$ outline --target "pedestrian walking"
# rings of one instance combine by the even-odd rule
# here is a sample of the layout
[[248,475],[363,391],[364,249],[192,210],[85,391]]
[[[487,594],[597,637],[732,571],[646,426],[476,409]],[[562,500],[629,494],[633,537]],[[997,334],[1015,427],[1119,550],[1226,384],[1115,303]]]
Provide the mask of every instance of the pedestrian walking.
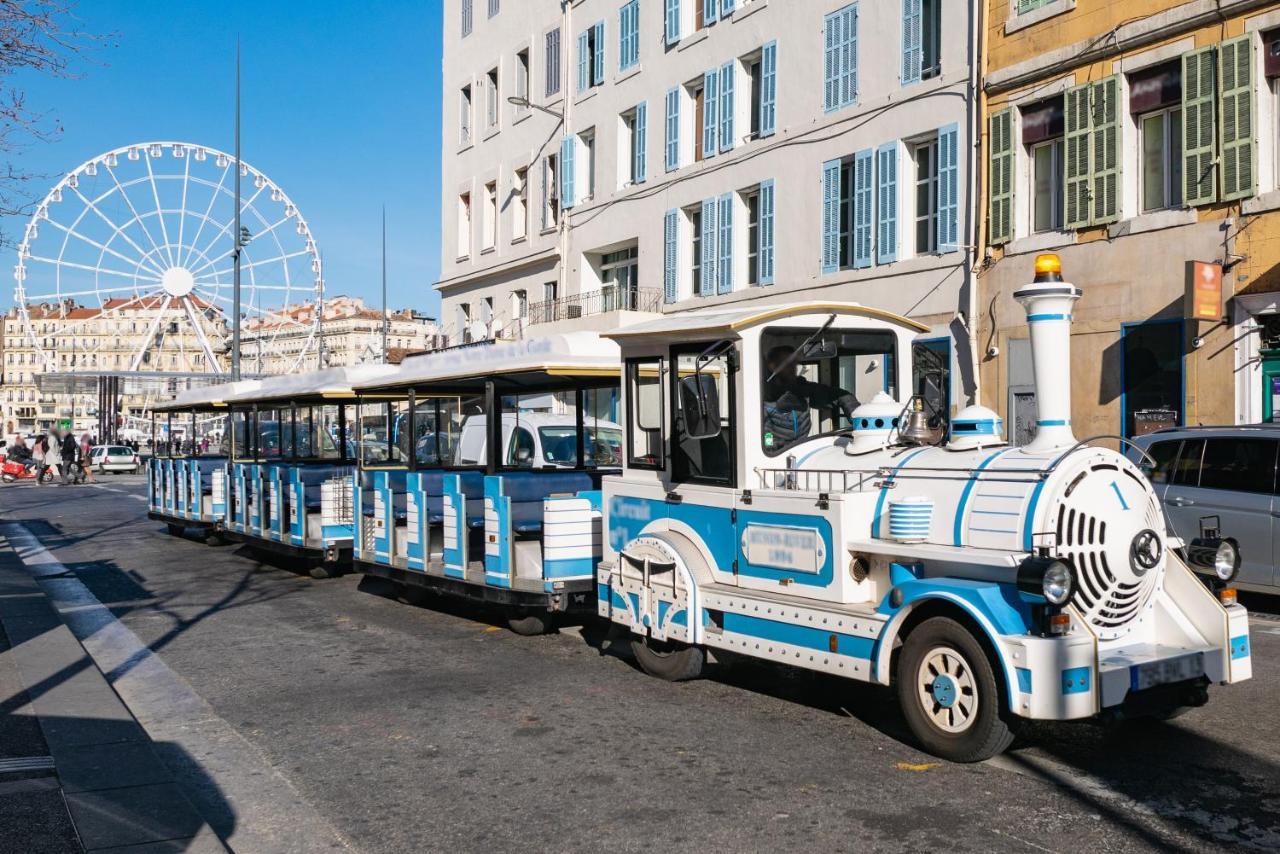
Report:
[[61,441],[61,467],[63,484],[83,482],[83,471],[80,460],[79,444],[71,431],[67,430],[63,433]]
[[37,486],[43,485],[43,476],[48,464],[48,455],[49,447],[47,435],[41,434],[33,441],[32,459],[34,463]]
[[94,445],[90,436],[87,432],[81,437],[79,449],[80,451],[80,461],[82,473],[86,482],[91,483],[96,482],[91,469],[91,450]]

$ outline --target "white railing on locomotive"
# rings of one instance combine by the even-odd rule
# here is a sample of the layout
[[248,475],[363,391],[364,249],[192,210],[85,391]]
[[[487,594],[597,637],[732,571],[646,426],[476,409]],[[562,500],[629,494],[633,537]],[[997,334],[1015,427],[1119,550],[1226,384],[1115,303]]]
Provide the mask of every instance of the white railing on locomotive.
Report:
[[884,473],[884,469],[866,470],[770,468],[757,467],[755,470],[759,478],[760,488],[815,493],[844,493],[861,491]]
[[345,474],[328,479],[321,484],[321,516],[323,525],[351,525],[354,517],[354,507],[351,474]]

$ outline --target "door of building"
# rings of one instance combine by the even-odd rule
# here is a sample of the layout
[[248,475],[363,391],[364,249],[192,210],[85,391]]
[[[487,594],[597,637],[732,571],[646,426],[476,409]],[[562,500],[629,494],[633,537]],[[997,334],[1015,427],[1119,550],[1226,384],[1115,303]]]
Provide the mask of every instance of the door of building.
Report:
[[1262,359],[1262,418],[1264,422],[1280,422],[1280,350],[1263,350],[1261,355]]

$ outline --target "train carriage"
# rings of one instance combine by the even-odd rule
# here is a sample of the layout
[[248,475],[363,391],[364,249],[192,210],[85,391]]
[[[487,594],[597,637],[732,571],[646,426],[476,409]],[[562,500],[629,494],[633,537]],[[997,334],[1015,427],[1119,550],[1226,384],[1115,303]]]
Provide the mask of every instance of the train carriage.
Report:
[[392,373],[393,366],[375,365],[335,368],[267,379],[223,399],[230,414],[231,453],[226,526],[232,537],[258,550],[302,561],[313,576],[322,579],[339,573],[349,565],[352,537],[350,506],[345,502],[356,463],[355,406],[353,383]]
[[410,358],[392,376],[360,385],[361,461],[353,492],[356,519],[355,568],[413,588],[424,588],[491,602],[507,608],[512,629],[530,635],[548,630],[559,613],[591,611],[595,568],[602,546],[601,477],[620,468],[622,430],[617,421],[619,361],[617,345],[585,331],[530,341],[476,346]]
[[1062,280],[1055,256],[1038,261],[1036,281],[1015,294],[1028,311],[1039,411],[1036,440],[1021,448],[1004,443],[999,416],[978,406],[960,411],[947,427],[924,394],[911,394],[910,341],[924,330],[912,321],[854,304],[805,304],[714,308],[640,323],[610,334],[623,347],[626,450],[623,472],[603,482],[607,537],[597,576],[597,613],[631,631],[640,666],[663,679],[698,675],[708,650],[723,650],[895,687],[908,722],[926,749],[952,760],[973,762],[1005,749],[1020,719],[1085,719],[1100,714],[1167,713],[1206,701],[1209,684],[1241,681],[1252,674],[1246,613],[1228,588],[1215,592],[1199,582],[1182,560],[1188,549],[1229,576],[1233,547],[1212,536],[1190,542],[1166,530],[1155,495],[1141,468],[1116,451],[1074,438],[1070,426],[1069,323],[1080,290]]

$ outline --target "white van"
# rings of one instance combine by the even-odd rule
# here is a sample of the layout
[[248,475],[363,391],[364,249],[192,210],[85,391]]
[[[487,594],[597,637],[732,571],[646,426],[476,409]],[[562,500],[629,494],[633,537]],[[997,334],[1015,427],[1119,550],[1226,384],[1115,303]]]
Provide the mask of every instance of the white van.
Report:
[[[502,466],[520,468],[577,467],[577,423],[574,415],[539,412],[508,412],[503,414],[503,449]],[[594,456],[594,465],[598,467],[621,466],[623,434],[621,425],[613,421],[587,419],[584,424],[588,456]],[[483,465],[485,461],[486,415],[471,415],[464,421],[455,450],[453,465]]]

